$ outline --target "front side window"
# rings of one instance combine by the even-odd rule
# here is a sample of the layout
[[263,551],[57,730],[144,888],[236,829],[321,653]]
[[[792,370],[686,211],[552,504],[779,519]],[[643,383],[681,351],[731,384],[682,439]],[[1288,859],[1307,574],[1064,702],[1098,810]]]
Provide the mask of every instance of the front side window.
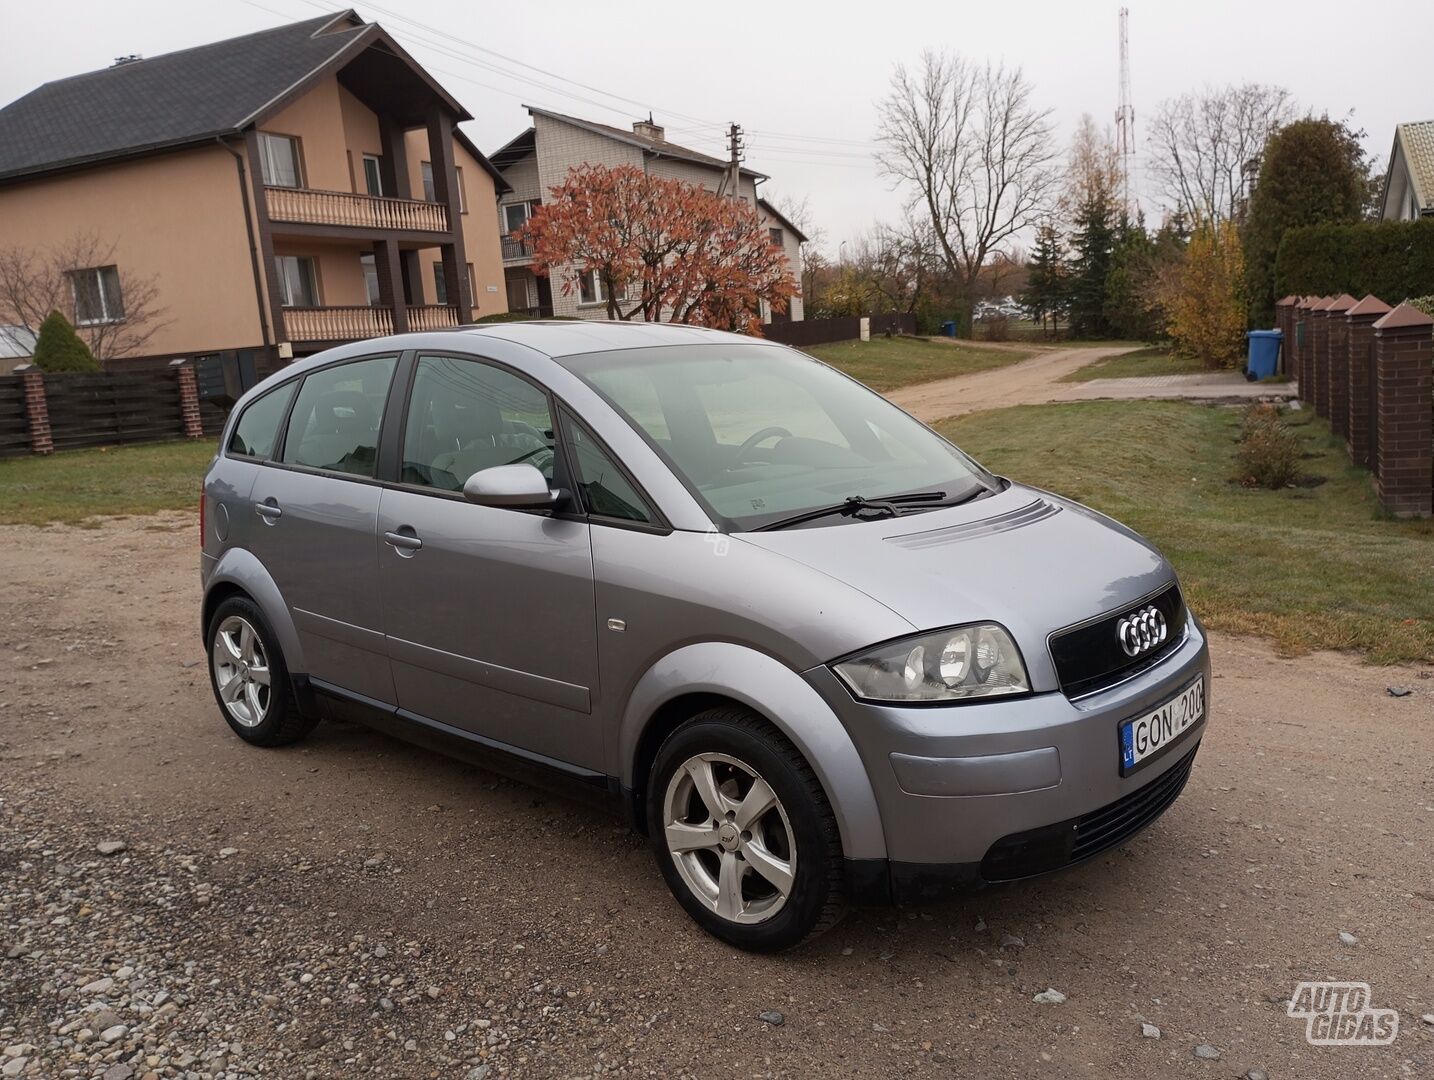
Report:
[[[584,304],[607,303],[607,294],[600,273],[595,270],[581,273],[579,281],[580,302]],[[615,298],[619,301],[628,300],[626,286],[620,286],[617,291]]]
[[397,361],[391,356],[337,365],[316,371],[306,377],[296,399],[286,431],[282,460],[287,463],[364,477],[374,477],[380,428],[389,385]]
[[[961,452],[871,390],[816,361],[786,349],[740,343],[649,348],[565,357],[558,361],[601,394],[642,434],[718,521],[737,531],[756,528],[808,511],[841,504],[849,495],[875,499],[916,492],[941,492],[943,501],[957,501],[996,487],[998,482]],[[810,523],[814,526],[851,523],[854,519],[835,514]]]
[[770,241],[776,248],[782,248],[784,245],[783,232],[781,228],[769,228],[769,235]]
[[431,162],[423,161],[420,166],[422,187],[425,201],[436,202],[433,170]]
[[457,192],[458,208],[461,214],[467,214],[466,197],[464,187],[464,178],[462,166],[455,166],[455,172]]
[[292,137],[261,132],[257,135],[263,183],[268,186],[296,188],[302,186],[302,178],[298,140]]
[[124,307],[117,266],[112,265],[71,271],[69,275],[74,297],[76,322],[80,324],[95,324],[119,322],[124,319]]
[[283,307],[318,307],[319,303],[316,272],[313,258],[306,256],[275,256],[277,282]]
[[533,464],[551,482],[555,465],[554,439],[547,395],[534,385],[500,368],[475,360],[423,355],[417,363],[404,434],[401,480],[406,483],[457,492],[473,473],[495,466],[522,463]]
[[653,523],[656,519],[646,502],[609,454],[584,425],[565,413],[565,424],[569,435],[568,444],[571,448],[576,484],[588,513],[595,516],[642,523]]
[[527,202],[509,204],[503,207],[505,233],[512,233],[521,228],[527,221],[530,216],[530,208]]
[[443,264],[437,261],[433,266],[435,293],[435,302],[439,305],[445,305],[449,304],[446,277]]
[[367,303],[371,306],[377,306],[382,304],[382,298],[376,266],[375,256],[371,254],[360,255],[360,261],[364,280]]
[[279,426],[298,381],[292,380],[266,393],[247,406],[236,425],[228,445],[228,453],[264,459],[270,455],[276,443]]

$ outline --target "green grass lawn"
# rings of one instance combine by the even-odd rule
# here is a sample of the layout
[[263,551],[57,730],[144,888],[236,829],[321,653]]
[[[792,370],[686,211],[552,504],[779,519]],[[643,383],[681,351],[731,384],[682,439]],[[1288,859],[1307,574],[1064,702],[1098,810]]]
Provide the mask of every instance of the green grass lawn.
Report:
[[1068,374],[1060,381],[1069,382],[1082,382],[1096,379],[1138,377],[1177,374],[1201,373],[1208,370],[1198,360],[1173,354],[1164,346],[1145,346],[1134,351],[1103,359]]
[[1240,409],[1180,403],[1091,402],[1014,408],[957,418],[939,425],[943,433],[1002,475],[1067,495],[1113,516],[1152,539],[1177,567],[1193,609],[1214,629],[1269,636],[1287,653],[1326,648],[1355,650],[1373,662],[1434,661],[1434,522],[1394,521],[1383,516],[1364,471],[1353,467],[1325,424],[1307,412],[1288,414],[1304,448],[1304,471],[1327,481],[1319,486],[1273,491],[1245,489],[1231,482]]
[[203,474],[215,451],[215,439],[206,439],[58,452],[45,457],[32,456],[0,459],[0,523],[41,525],[55,523],[81,524],[98,516],[140,514],[172,509],[196,509]]
[[852,341],[813,346],[804,350],[879,391],[886,391],[913,384],[992,369],[1027,358],[1031,353],[1017,349],[984,347],[981,343],[944,343],[915,338],[893,338],[875,337],[868,342]]

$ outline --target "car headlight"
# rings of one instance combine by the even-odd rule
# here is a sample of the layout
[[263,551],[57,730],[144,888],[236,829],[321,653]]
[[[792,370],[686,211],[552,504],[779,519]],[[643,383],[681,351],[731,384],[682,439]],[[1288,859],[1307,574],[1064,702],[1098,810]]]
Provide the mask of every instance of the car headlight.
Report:
[[864,654],[832,664],[832,668],[857,698],[880,702],[944,702],[1029,693],[1029,681],[1018,650],[1006,630],[994,623],[978,623],[887,643]]

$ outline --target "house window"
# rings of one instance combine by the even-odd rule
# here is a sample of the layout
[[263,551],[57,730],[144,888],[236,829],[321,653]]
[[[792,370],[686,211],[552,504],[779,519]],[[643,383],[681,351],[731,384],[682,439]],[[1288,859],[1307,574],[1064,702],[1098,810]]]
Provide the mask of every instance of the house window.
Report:
[[117,266],[108,266],[81,269],[69,272],[74,298],[76,323],[84,325],[121,322],[124,318],[123,302]]
[[375,257],[371,254],[360,255],[367,301],[370,306],[379,306],[382,302]]
[[[600,275],[597,271],[589,271],[581,275],[579,280],[580,302],[584,304],[592,304],[605,303],[607,298]],[[622,286],[614,298],[618,301],[626,301],[628,298],[626,286]]]
[[421,165],[421,175],[423,195],[425,200],[431,202],[436,202],[433,168],[431,162],[423,161]]
[[467,214],[467,210],[463,171],[462,167],[455,167],[457,189],[458,205],[460,214]]
[[275,260],[277,281],[283,307],[319,307],[316,272],[313,258],[306,256],[277,256]]
[[769,228],[769,235],[772,245],[778,248],[784,248],[783,230],[779,228]]
[[441,262],[435,262],[433,266],[433,271],[435,290],[435,302],[440,305],[445,305],[449,303],[447,292],[446,278],[444,266]]
[[384,195],[381,171],[381,159],[377,156],[369,154],[363,154],[363,168],[366,190],[369,196],[380,197]]
[[292,137],[261,132],[257,135],[263,183],[268,186],[296,188],[302,186],[302,176],[298,140]]

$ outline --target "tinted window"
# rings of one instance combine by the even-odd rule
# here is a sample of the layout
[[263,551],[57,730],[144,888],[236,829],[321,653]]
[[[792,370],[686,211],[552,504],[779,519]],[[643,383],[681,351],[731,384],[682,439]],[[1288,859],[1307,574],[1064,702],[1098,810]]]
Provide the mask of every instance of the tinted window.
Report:
[[283,462],[367,477],[374,476],[380,427],[387,392],[396,361],[392,356],[344,364],[314,372],[304,379],[288,424],[283,453]]
[[228,449],[231,454],[267,458],[273,450],[284,412],[294,391],[295,381],[290,381],[259,397],[244,410],[229,441]]
[[594,515],[631,521],[652,523],[654,516],[645,502],[603,446],[597,442],[584,426],[569,418],[567,423],[577,476],[576,482],[588,512]]
[[554,468],[554,441],[547,397],[539,388],[504,370],[478,361],[443,357],[419,357],[404,435],[402,481],[458,492],[473,473],[494,466],[521,463],[533,464],[551,481]]

